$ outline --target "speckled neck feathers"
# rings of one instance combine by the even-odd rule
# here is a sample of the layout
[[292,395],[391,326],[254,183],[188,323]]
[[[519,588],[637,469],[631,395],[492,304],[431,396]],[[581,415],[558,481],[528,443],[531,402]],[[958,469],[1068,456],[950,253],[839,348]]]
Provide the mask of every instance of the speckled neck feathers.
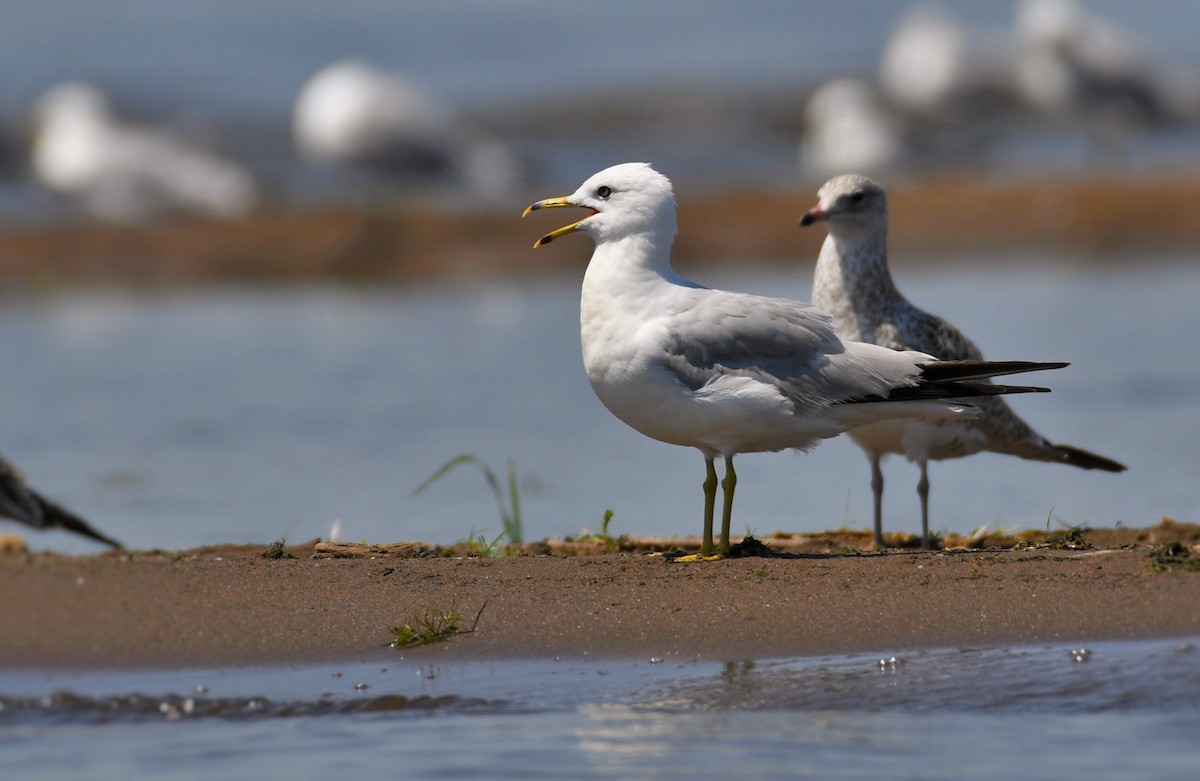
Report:
[[898,315],[913,307],[897,290],[888,268],[886,248],[887,234],[886,211],[882,219],[858,223],[840,223],[834,219],[829,221],[829,234],[818,257],[813,284],[813,303],[833,315],[836,329],[845,338],[870,342],[876,342],[876,330],[885,318]]

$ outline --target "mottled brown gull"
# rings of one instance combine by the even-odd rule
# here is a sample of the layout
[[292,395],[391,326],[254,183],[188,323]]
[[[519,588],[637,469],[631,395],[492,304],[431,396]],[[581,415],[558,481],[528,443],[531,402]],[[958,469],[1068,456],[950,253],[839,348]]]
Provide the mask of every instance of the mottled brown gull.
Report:
[[[864,176],[848,175],[833,178],[819,190],[819,203],[799,220],[802,227],[824,220],[829,232],[817,262],[812,292],[814,304],[832,314],[834,325],[843,338],[860,340],[899,350],[918,350],[944,360],[982,360],[982,352],[952,324],[911,304],[897,289],[887,265],[887,199],[883,188]],[[917,488],[921,505],[923,547],[929,545],[927,461],[962,457],[985,451],[1112,472],[1124,471],[1124,465],[1074,447],[1052,443],[1017,416],[1002,398],[988,397],[973,402],[982,412],[972,419],[910,420],[888,421],[850,431],[851,438],[864,450],[871,464],[875,544],[882,546],[882,507],[883,477],[880,462],[885,454],[900,454],[919,465],[920,477]]]
[[[535,202],[525,211],[574,206],[591,212],[585,218],[544,235],[535,248],[575,231],[591,236],[597,244],[583,279],[581,301],[581,344],[586,373],[599,399],[614,415],[640,433],[663,442],[698,448],[705,458],[703,556],[728,551],[731,508],[736,484],[734,454],[809,448],[850,428],[900,417],[962,418],[974,410],[942,399],[1026,390],[979,382],[985,377],[1065,365],[1017,363],[937,362],[924,353],[897,351],[839,338],[826,314],[800,302],[704,288],[677,275],[670,265],[670,249],[676,230],[675,199],[670,181],[644,163],[628,163],[611,167],[589,178],[574,194]],[[722,530],[718,549],[714,547],[712,528],[717,482],[714,459],[725,458]]]
[[4,459],[0,457],[0,517],[10,518],[37,529],[59,528],[73,532],[116,548],[122,548],[121,544],[101,533],[78,516],[36,492],[28,486],[23,475]]

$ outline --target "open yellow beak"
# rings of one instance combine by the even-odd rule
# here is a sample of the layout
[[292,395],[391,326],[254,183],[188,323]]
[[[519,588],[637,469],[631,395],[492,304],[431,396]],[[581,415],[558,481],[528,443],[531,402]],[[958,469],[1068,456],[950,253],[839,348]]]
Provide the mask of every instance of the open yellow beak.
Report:
[[[522,215],[523,218],[534,211],[549,208],[562,208],[569,207],[584,208],[568,201],[569,196],[563,196],[538,201],[526,208]],[[581,220],[550,232],[541,238],[533,245],[535,249],[551,242],[560,237],[576,231],[580,225],[587,217]],[[591,210],[594,215],[595,210]]]

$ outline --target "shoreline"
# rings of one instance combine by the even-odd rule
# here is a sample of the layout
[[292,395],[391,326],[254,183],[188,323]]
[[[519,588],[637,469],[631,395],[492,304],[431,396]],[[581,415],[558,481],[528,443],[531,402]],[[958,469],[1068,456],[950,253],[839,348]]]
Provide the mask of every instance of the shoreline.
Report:
[[[43,292],[114,284],[147,289],[215,283],[289,283],[319,281],[380,284],[465,275],[533,273],[584,266],[592,248],[588,242],[573,243],[554,253],[534,253],[532,245],[556,217],[519,217],[528,200],[515,195],[511,207],[448,211],[435,198],[377,205],[366,211],[343,208],[261,212],[242,222],[167,220],[147,226],[115,226],[79,221],[50,226],[0,228],[0,287],[23,292]],[[1200,179],[1192,177],[1149,179],[1072,179],[1050,182],[975,182],[949,177],[914,185],[897,184],[891,191],[889,249],[897,261],[908,265],[931,264],[948,257],[985,262],[991,258],[1051,251],[1070,256],[1071,262],[1108,263],[1131,252],[1189,255],[1200,242],[1200,226],[1190,205],[1200,199]],[[768,264],[812,263],[825,239],[825,230],[801,230],[796,221],[816,200],[815,188],[789,190],[682,188],[678,194],[680,231],[672,254],[681,267],[718,267],[751,259]]]
[[[114,552],[82,557],[21,553],[0,556],[0,590],[8,604],[0,616],[0,665],[10,669],[140,669],[385,660],[400,655],[410,661],[603,660],[725,661],[962,646],[1148,639],[1200,635],[1200,571],[1190,571],[1200,557],[1200,526],[1166,522],[1150,529],[1086,530],[1089,547],[1054,546],[965,548],[930,552],[853,552],[844,545],[818,550],[686,565],[632,552],[576,556],[548,554],[493,558],[470,558],[372,552],[358,558],[335,557],[312,542],[286,549],[294,558],[264,559],[264,546],[227,546],[180,552]],[[402,649],[390,648],[391,628],[452,610],[464,631],[435,644]],[[1174,566],[1161,567],[1166,542],[1180,542]]]

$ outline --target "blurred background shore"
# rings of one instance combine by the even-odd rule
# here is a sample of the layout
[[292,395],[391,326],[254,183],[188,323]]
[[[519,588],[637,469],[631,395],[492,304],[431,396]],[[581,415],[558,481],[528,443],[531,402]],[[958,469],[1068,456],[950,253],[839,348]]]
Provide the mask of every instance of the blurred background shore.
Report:
[[[334,7],[312,2],[250,6],[220,0],[187,11],[134,0],[71,2],[22,6],[0,34],[0,123],[5,176],[0,181],[0,228],[37,234],[79,222],[161,226],[164,218],[264,222],[268,242],[282,215],[307,215],[286,229],[322,232],[313,212],[490,214],[508,217],[530,196],[570,187],[602,166],[635,158],[651,162],[677,182],[683,203],[750,193],[809,197],[827,176],[852,170],[876,176],[906,194],[945,180],[974,187],[952,201],[970,210],[979,196],[1032,184],[1108,181],[1110,193],[1150,181],[1200,179],[1200,63],[1191,38],[1200,10],[1185,2],[1157,4],[1153,15],[1135,2],[912,3],[901,0],[860,0],[839,5],[699,2],[617,3],[600,8],[547,8],[542,3],[457,2],[442,6],[357,0]],[[1091,210],[1067,190],[1065,209]],[[718,227],[741,233],[741,213]],[[1155,204],[1170,207],[1171,188]],[[179,244],[195,242],[181,230]]]

